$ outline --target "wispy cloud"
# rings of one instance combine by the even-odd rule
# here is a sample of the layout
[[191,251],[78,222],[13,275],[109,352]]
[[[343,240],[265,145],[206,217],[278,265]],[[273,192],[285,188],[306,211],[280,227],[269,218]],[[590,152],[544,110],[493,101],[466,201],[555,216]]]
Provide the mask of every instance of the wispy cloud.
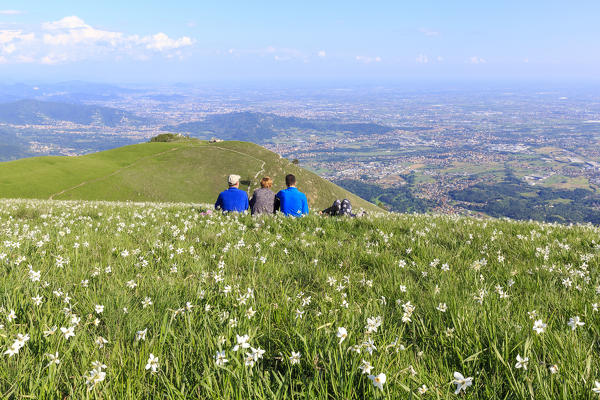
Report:
[[264,48],[248,49],[242,49],[230,48],[227,53],[235,57],[247,56],[270,57],[276,61],[287,61],[298,60],[307,62],[309,58],[308,55],[298,49],[269,46]]
[[189,37],[172,38],[162,32],[151,35],[126,34],[123,32],[106,30],[93,27],[77,16],[68,16],[59,20],[46,22],[42,24],[37,32],[24,32],[20,30],[0,30],[0,56],[4,56],[5,62],[23,63],[28,62],[39,62],[43,64],[56,64],[83,60],[87,59],[112,58],[118,59],[131,58],[141,60],[148,59],[152,56],[159,54],[169,58],[178,57],[183,57],[182,48],[193,46],[194,40]]
[[473,64],[483,64],[487,63],[487,60],[478,56],[471,56],[467,61],[468,63]]
[[10,9],[6,10],[0,10],[0,15],[16,15],[23,14],[23,12],[19,10],[13,10]]
[[420,54],[416,57],[415,61],[418,63],[425,64],[429,63],[429,59],[427,55],[421,54]]
[[357,55],[355,58],[356,61],[367,64],[374,63],[378,63],[382,61],[382,58],[379,56],[374,57]]
[[432,37],[437,36],[438,36],[441,34],[437,31],[432,30],[425,28],[420,28],[419,31],[420,32],[426,36]]
[[434,57],[429,57],[428,55],[421,53],[415,59],[416,62],[420,64],[437,63],[441,63],[444,61],[444,57],[440,56]]
[[323,50],[322,50],[317,53],[318,57],[323,58],[327,57],[326,56],[326,52]]

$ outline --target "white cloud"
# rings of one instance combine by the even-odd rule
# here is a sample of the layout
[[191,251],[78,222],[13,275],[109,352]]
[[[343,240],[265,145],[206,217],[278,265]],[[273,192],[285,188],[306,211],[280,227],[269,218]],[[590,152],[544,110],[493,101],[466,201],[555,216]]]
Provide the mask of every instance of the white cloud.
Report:
[[438,62],[442,62],[444,61],[444,57],[440,56],[436,56],[438,57],[436,58]]
[[25,33],[20,30],[0,30],[0,55],[4,55],[7,62],[21,63],[35,60],[43,64],[55,64],[90,59],[120,59],[130,58],[141,60],[149,59],[152,54],[161,54],[168,58],[183,57],[182,49],[193,45],[194,40],[186,36],[172,38],[162,32],[151,35],[140,36],[135,34],[129,35],[122,32],[101,29],[93,27],[77,16],[68,16],[58,20],[42,23],[38,32]]
[[439,34],[439,32],[438,31],[434,31],[426,28],[420,28],[419,31],[426,36],[432,37],[434,36],[438,36]]
[[21,45],[32,41],[35,39],[35,35],[32,33],[25,34],[20,30],[0,30],[0,53],[4,59],[4,63],[9,62],[5,57],[15,53]]
[[167,50],[176,49],[183,47],[190,46],[193,44],[193,40],[186,36],[184,36],[178,39],[171,39],[165,34],[161,32],[149,37],[143,38],[141,42],[146,42],[146,48],[159,51],[163,51]]
[[62,53],[54,54],[56,53],[50,53],[50,54],[43,56],[40,61],[42,64],[51,65],[58,64],[66,62],[71,61],[70,57],[66,54]]
[[423,54],[419,54],[416,58],[416,62],[419,63],[425,64],[429,62],[429,57]]
[[297,49],[291,48],[282,48],[271,46],[267,46],[266,48],[252,49],[240,49],[230,48],[227,53],[235,57],[247,56],[272,57],[276,61],[284,61],[299,60],[304,62],[308,62],[308,56],[303,52]]
[[81,44],[93,44],[101,42],[116,46],[125,39],[123,33],[96,29],[87,24],[77,16],[69,16],[57,21],[42,23],[42,29],[52,32],[44,34],[43,39],[44,43],[48,45],[61,46],[67,46]]
[[10,10],[0,10],[0,15],[17,15],[22,14],[22,11],[16,10],[12,10],[8,9]]
[[56,21],[46,22],[42,24],[42,29],[47,30],[73,29],[84,28],[92,28],[85,23],[82,19],[76,16],[68,16]]
[[33,40],[35,36],[33,33],[25,34],[20,30],[0,30],[0,44],[4,44],[12,42],[17,40],[28,41]]
[[484,64],[488,62],[484,59],[480,57],[476,56],[471,56],[467,61],[468,63],[475,64]]
[[326,52],[323,50],[322,50],[318,52],[318,56],[322,58],[325,58],[326,56]]
[[382,58],[379,56],[373,57],[356,55],[358,56],[355,57],[356,61],[363,63],[368,64],[375,62],[377,62],[377,63],[382,61]]

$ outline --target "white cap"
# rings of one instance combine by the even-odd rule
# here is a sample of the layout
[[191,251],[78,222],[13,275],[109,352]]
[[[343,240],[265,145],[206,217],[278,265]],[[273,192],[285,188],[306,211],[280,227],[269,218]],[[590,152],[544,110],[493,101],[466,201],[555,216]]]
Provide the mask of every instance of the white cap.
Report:
[[238,183],[239,183],[241,177],[240,176],[235,174],[231,174],[230,176],[229,174],[228,181],[229,185],[232,186]]

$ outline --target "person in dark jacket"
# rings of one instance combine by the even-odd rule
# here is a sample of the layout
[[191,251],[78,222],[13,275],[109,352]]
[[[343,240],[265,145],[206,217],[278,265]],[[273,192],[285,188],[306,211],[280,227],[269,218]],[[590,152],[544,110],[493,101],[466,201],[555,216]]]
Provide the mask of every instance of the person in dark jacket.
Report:
[[272,184],[273,182],[271,178],[266,176],[260,181],[261,188],[255,190],[251,199],[250,200],[251,215],[266,214],[273,214],[275,207],[275,194],[271,190]]

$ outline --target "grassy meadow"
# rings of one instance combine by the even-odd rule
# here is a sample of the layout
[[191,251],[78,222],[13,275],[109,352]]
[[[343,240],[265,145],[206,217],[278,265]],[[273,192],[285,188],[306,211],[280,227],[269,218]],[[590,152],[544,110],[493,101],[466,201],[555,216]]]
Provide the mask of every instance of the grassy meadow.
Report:
[[598,399],[599,385],[599,273],[600,229],[590,226],[568,226],[430,215],[374,214],[352,219],[311,216],[300,219],[207,213],[200,205],[69,201],[1,200],[0,207],[0,392],[1,398],[70,399],[450,399]]

